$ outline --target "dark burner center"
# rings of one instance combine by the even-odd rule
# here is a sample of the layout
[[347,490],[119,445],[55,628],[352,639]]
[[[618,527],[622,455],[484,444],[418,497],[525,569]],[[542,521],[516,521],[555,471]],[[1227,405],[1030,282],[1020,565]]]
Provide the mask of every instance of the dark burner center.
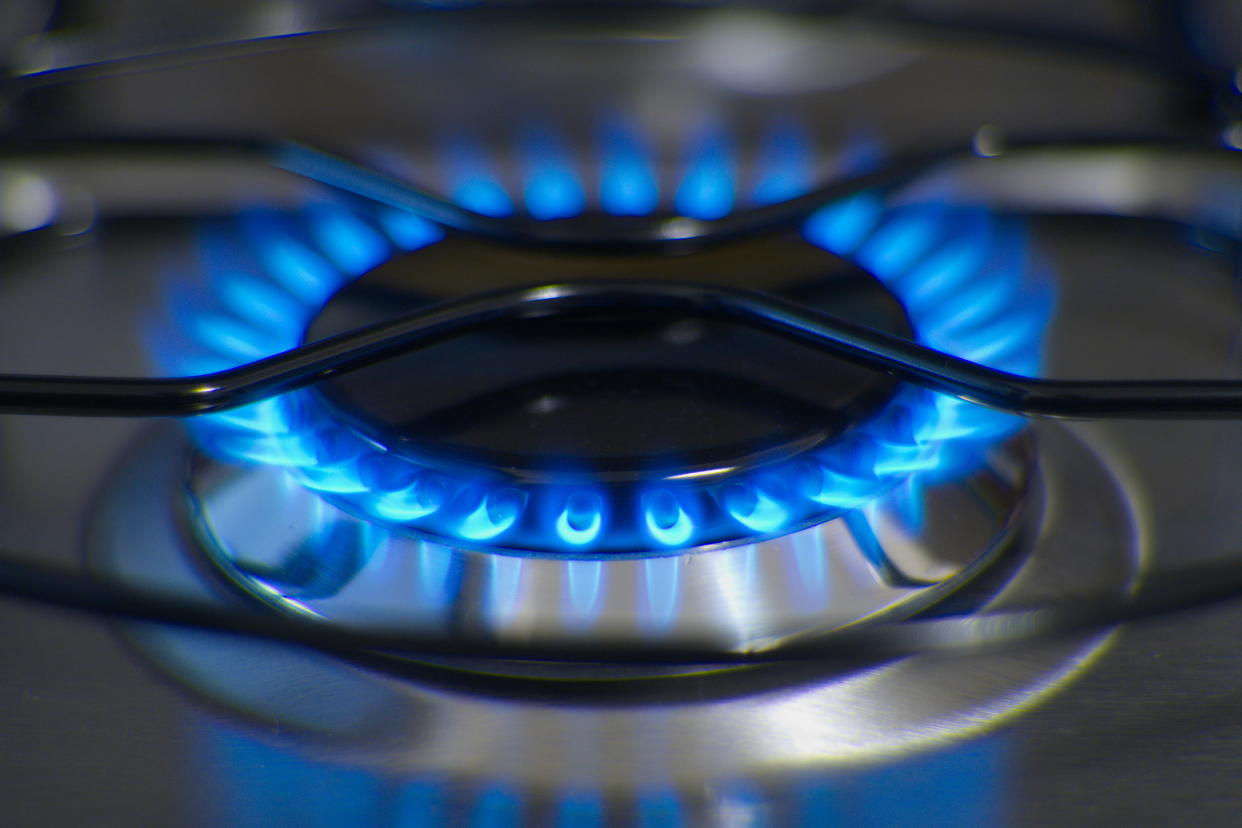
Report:
[[[896,381],[880,373],[732,321],[689,318],[669,311],[621,309],[495,323],[319,384],[316,388],[343,417],[391,450],[450,463],[469,462],[533,477],[549,471],[588,471],[619,482],[640,473],[690,473],[762,463],[825,442],[885,404],[895,391]],[[517,249],[459,235],[387,262],[345,287],[328,302],[307,331],[310,341],[401,315],[441,301],[495,289],[593,279],[662,280],[743,287],[771,292],[888,332],[908,336],[912,332],[900,302],[867,272],[789,233],[732,242],[687,254],[579,249]]]

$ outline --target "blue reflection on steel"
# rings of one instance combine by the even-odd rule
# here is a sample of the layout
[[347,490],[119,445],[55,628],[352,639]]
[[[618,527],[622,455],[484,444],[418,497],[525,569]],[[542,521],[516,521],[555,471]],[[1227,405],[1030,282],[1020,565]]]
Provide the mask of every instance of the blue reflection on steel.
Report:
[[[863,506],[913,476],[932,481],[965,473],[976,467],[988,447],[1023,424],[1021,419],[917,388],[904,387],[884,410],[837,441],[763,470],[742,470],[723,483],[595,487],[567,481],[545,485],[505,479],[492,470],[441,467],[389,453],[333,417],[311,390],[295,392],[232,411],[196,418],[191,426],[205,451],[226,461],[271,464],[353,512],[455,541],[472,541],[539,553],[578,556],[652,550],[664,552],[715,541],[775,534]],[[435,243],[444,233],[429,221],[381,206],[319,201],[294,214],[250,209],[234,221],[205,225],[202,248],[206,287],[179,285],[170,297],[172,330],[161,332],[156,351],[169,373],[191,374],[223,369],[292,348],[327,298],[361,271],[402,251]],[[1014,373],[1038,374],[1040,337],[1050,312],[1051,292],[1031,271],[1021,233],[983,210],[943,205],[891,206],[876,194],[864,193],[823,207],[802,228],[808,241],[866,266],[905,303],[919,340],[934,347]],[[706,218],[732,209],[735,187],[731,140],[720,128],[701,132],[676,197],[678,210]],[[618,122],[604,131],[601,207],[616,213],[646,211],[659,194],[646,184],[652,164],[635,131]],[[583,209],[580,184],[555,136],[533,131],[525,142],[529,165],[527,208],[544,217]],[[768,140],[755,197],[762,201],[805,188],[808,163],[797,130],[781,124]],[[493,192],[488,212],[512,212],[513,202],[492,173],[478,145],[465,140],[450,144],[447,169],[457,200],[483,210],[478,192]]]
[[595,620],[601,608],[602,560],[572,560],[565,563],[565,587],[566,615],[572,624],[583,625]]
[[307,538],[290,549],[284,550],[282,559],[270,565],[262,566],[237,562],[240,571],[272,587],[287,600],[312,600],[335,595],[358,574],[373,556],[378,546],[375,527],[349,520],[327,519]]
[[244,828],[263,828],[274,825],[296,825],[308,828],[333,828],[344,825],[378,824],[382,819],[383,785],[379,777],[364,770],[311,761],[292,750],[268,746],[256,740],[219,726],[208,730],[209,772],[220,777],[225,791],[212,791],[213,797],[207,804],[218,812],[212,815],[222,824]]
[[649,791],[639,795],[637,800],[635,822],[638,828],[679,828],[688,824],[685,818],[683,807],[675,791]]
[[715,124],[702,128],[692,140],[683,177],[675,194],[675,208],[681,214],[700,219],[717,219],[729,214],[733,209],[735,198],[735,173],[731,138]]
[[586,201],[581,183],[570,162],[570,155],[559,138],[547,128],[540,126],[527,129],[522,138],[522,152],[524,164],[525,186],[524,192],[526,209],[535,219],[554,219],[571,217],[584,211]]
[[573,792],[563,796],[557,808],[556,825],[562,828],[589,828],[604,825],[604,807],[601,797],[597,794],[582,792]]
[[521,824],[522,810],[520,797],[514,792],[504,788],[494,788],[483,792],[479,795],[469,823],[472,828],[510,828]]
[[417,590],[422,604],[433,610],[445,609],[451,604],[456,592],[453,582],[454,553],[450,548],[424,541],[419,543],[417,555]]
[[450,816],[448,796],[444,784],[431,781],[418,780],[401,786],[397,793],[393,809],[393,824],[402,828],[436,828],[448,823]]
[[675,619],[681,587],[680,581],[683,562],[679,557],[663,557],[645,560],[642,564],[642,583],[637,599],[640,603],[639,617],[647,632],[663,632],[671,626]]
[[807,777],[791,791],[797,820],[793,824],[807,828],[846,824],[860,828],[880,828],[897,825],[942,826],[980,826],[1005,824],[1003,809],[1007,794],[1004,777],[1006,763],[1005,741],[996,735],[920,755],[908,756],[877,767]]
[[600,143],[601,158],[600,171],[600,204],[605,212],[616,215],[646,215],[654,211],[659,202],[659,189],[649,151],[637,131],[623,119],[611,118],[601,128]]
[[[296,746],[270,744],[217,723],[203,725],[198,758],[206,785],[209,822],[241,827],[283,825],[325,828],[347,825],[435,826],[460,823],[478,828],[505,828],[532,823],[537,814],[551,824],[565,826],[631,824],[644,828],[679,828],[691,824],[691,815],[678,790],[654,784],[606,798],[599,791],[550,784],[549,801],[516,787],[488,781],[472,792],[435,775],[407,778],[315,759]],[[856,826],[863,828],[902,825],[937,826],[1002,825],[1009,792],[1004,781],[1009,769],[1008,740],[997,734],[923,753],[903,756],[879,765],[814,771],[789,767],[786,774],[758,781],[738,780],[711,785],[700,818],[711,824],[732,825]]]

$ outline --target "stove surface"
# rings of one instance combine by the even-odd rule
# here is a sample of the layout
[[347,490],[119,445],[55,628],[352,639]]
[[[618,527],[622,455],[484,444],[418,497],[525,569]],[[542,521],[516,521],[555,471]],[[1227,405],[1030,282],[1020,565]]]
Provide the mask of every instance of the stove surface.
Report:
[[[1163,4],[1165,18],[1114,6],[903,3],[867,11],[595,10],[556,13],[522,6],[281,3],[200,18],[134,0],[106,10],[91,3],[22,4],[7,118],[12,147],[0,161],[4,280],[0,287],[0,372],[89,376],[157,376],[169,366],[154,343],[210,301],[183,291],[211,260],[203,227],[234,223],[257,205],[281,215],[340,194],[236,149],[238,135],[328,148],[432,192],[484,209],[499,193],[538,220],[521,151],[523,128],[553,125],[590,201],[609,202],[598,123],[623,122],[643,137],[652,185],[674,220],[713,221],[711,198],[673,204],[709,133],[729,146],[737,200],[773,201],[936,146],[967,148],[890,191],[892,209],[951,201],[1022,222],[1028,265],[1056,287],[1039,375],[1064,379],[1225,379],[1237,377],[1239,166],[1229,152],[1182,136],[1237,137],[1221,88],[1214,110],[1195,72],[1237,56],[1224,11],[1209,3]],[[1,602],[0,791],[8,824],[411,825],[958,825],[1233,824],[1242,810],[1236,601],[987,650],[730,668],[525,665],[330,655],[258,639],[99,617],[14,600]],[[704,539],[705,551],[643,550],[617,562],[535,542],[491,545],[424,527],[368,547],[375,515],[340,491],[281,494],[286,528],[339,507],[366,559],[372,592],[275,590],[251,513],[274,501],[284,472],[239,470],[226,451],[206,460],[178,421],[4,414],[0,425],[0,550],[225,608],[322,617],[364,629],[377,620],[525,645],[547,640],[699,643],[764,650],[826,630],[921,612],[986,610],[1061,604],[1079,597],[1140,595],[1190,568],[1239,561],[1242,436],[1235,421],[1182,419],[1034,420],[951,492],[955,527],[908,533],[896,505],[877,542],[908,581],[880,578],[846,519]],[[484,363],[408,406],[384,392],[452,351],[452,343],[330,380],[334,409],[384,422],[369,438],[454,469],[480,459],[537,484],[548,445],[580,448],[574,415],[591,421],[592,383],[575,374],[598,338],[568,324],[547,340],[515,323],[498,363],[513,386],[493,404]],[[619,420],[599,457],[621,483],[660,464],[640,451],[695,438],[699,473],[833,439],[806,411],[855,392],[850,417],[881,407],[898,384],[821,353],[838,385],[781,409],[777,441],[761,407],[722,419],[764,379],[796,398],[799,372],[765,374],[755,339],[723,340],[743,378],[721,395],[697,373],[715,352],[684,350],[678,365],[698,409],[680,421],[675,394],[658,430]],[[442,299],[551,279],[614,279],[617,256],[508,247],[452,230],[443,247],[409,253],[408,273],[429,277],[412,292],[399,254],[340,293],[315,323],[318,337]],[[793,240],[673,257],[676,280],[781,288],[781,277],[824,269]],[[775,130],[806,145],[800,185],[763,196],[763,153]],[[619,328],[619,374],[641,387],[662,359]],[[491,189],[461,192],[453,161],[476,152],[492,162]],[[907,330],[872,287],[839,305]],[[670,317],[651,329],[664,345],[697,342],[699,322]],[[563,340],[581,344],[564,362],[574,382],[540,373]],[[637,278],[668,278],[659,254],[633,258]],[[656,612],[673,570],[684,602]],[[1173,19],[1195,37],[1161,40]],[[715,431],[693,429],[693,417],[717,417]],[[534,405],[505,420],[511,398]]]

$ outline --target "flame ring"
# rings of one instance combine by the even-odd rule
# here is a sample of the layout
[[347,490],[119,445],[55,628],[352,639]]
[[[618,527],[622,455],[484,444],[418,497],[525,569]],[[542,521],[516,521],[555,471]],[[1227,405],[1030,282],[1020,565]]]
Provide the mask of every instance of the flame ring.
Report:
[[[293,392],[242,408],[201,417],[192,425],[201,446],[228,461],[283,466],[293,478],[353,512],[462,544],[476,544],[528,554],[585,557],[664,553],[708,543],[780,534],[858,508],[914,474],[941,479],[974,469],[990,445],[1022,426],[1021,418],[908,386],[879,414],[837,441],[770,467],[740,472],[721,484],[661,483],[610,497],[588,482],[568,480],[557,486],[530,486],[481,469],[474,479],[391,453],[334,419],[311,391]],[[193,375],[235,366],[297,346],[309,321],[338,288],[401,250],[411,251],[438,241],[443,231],[421,218],[386,208],[323,202],[290,216],[259,210],[211,231],[203,250],[209,290],[173,296],[171,317],[183,333],[157,348],[170,372]],[[981,209],[942,206],[890,207],[874,194],[866,193],[824,207],[805,223],[806,240],[860,264],[882,281],[905,305],[921,342],[954,355],[1017,373],[1037,373],[1041,335],[1052,305],[1046,283],[1033,279],[1022,254],[1021,235]]]

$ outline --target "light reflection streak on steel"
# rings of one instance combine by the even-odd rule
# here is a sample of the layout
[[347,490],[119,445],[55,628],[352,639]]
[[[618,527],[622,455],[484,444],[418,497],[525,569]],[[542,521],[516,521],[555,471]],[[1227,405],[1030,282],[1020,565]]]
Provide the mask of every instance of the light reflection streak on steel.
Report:
[[711,561],[718,590],[719,598],[740,642],[750,641],[754,636],[754,608],[760,604],[757,587],[757,549],[753,543],[718,551]]
[[454,591],[450,587],[449,581],[453,556],[452,550],[447,547],[426,541],[419,541],[417,549],[417,564],[416,575],[418,595],[422,604],[434,610],[446,609],[454,597]]
[[376,215],[385,232],[395,245],[402,250],[411,251],[433,244],[443,238],[445,232],[433,223],[411,213],[393,208],[380,208]]
[[921,532],[924,527],[926,518],[926,502],[927,488],[923,479],[920,475],[913,475],[895,490],[890,500],[896,514],[908,532],[915,533]]
[[524,559],[498,555],[492,555],[487,560],[487,571],[488,575],[484,607],[487,615],[497,627],[506,625],[516,612],[521,592]]
[[598,560],[571,560],[565,562],[565,613],[572,626],[586,626],[595,621],[601,609],[602,590],[601,592],[603,562]]
[[714,823],[723,826],[738,827],[763,825],[764,798],[753,782],[739,781],[728,782],[715,792]]
[[647,559],[641,562],[642,574],[636,599],[638,606],[638,619],[646,632],[660,633],[666,631],[677,618],[681,595],[681,578],[684,561],[681,557],[661,557]]
[[817,529],[798,533],[792,536],[794,565],[788,571],[793,582],[791,591],[799,597],[799,602],[807,612],[818,611],[828,604],[830,593],[830,586],[827,558],[828,551],[825,546],[823,532]]

